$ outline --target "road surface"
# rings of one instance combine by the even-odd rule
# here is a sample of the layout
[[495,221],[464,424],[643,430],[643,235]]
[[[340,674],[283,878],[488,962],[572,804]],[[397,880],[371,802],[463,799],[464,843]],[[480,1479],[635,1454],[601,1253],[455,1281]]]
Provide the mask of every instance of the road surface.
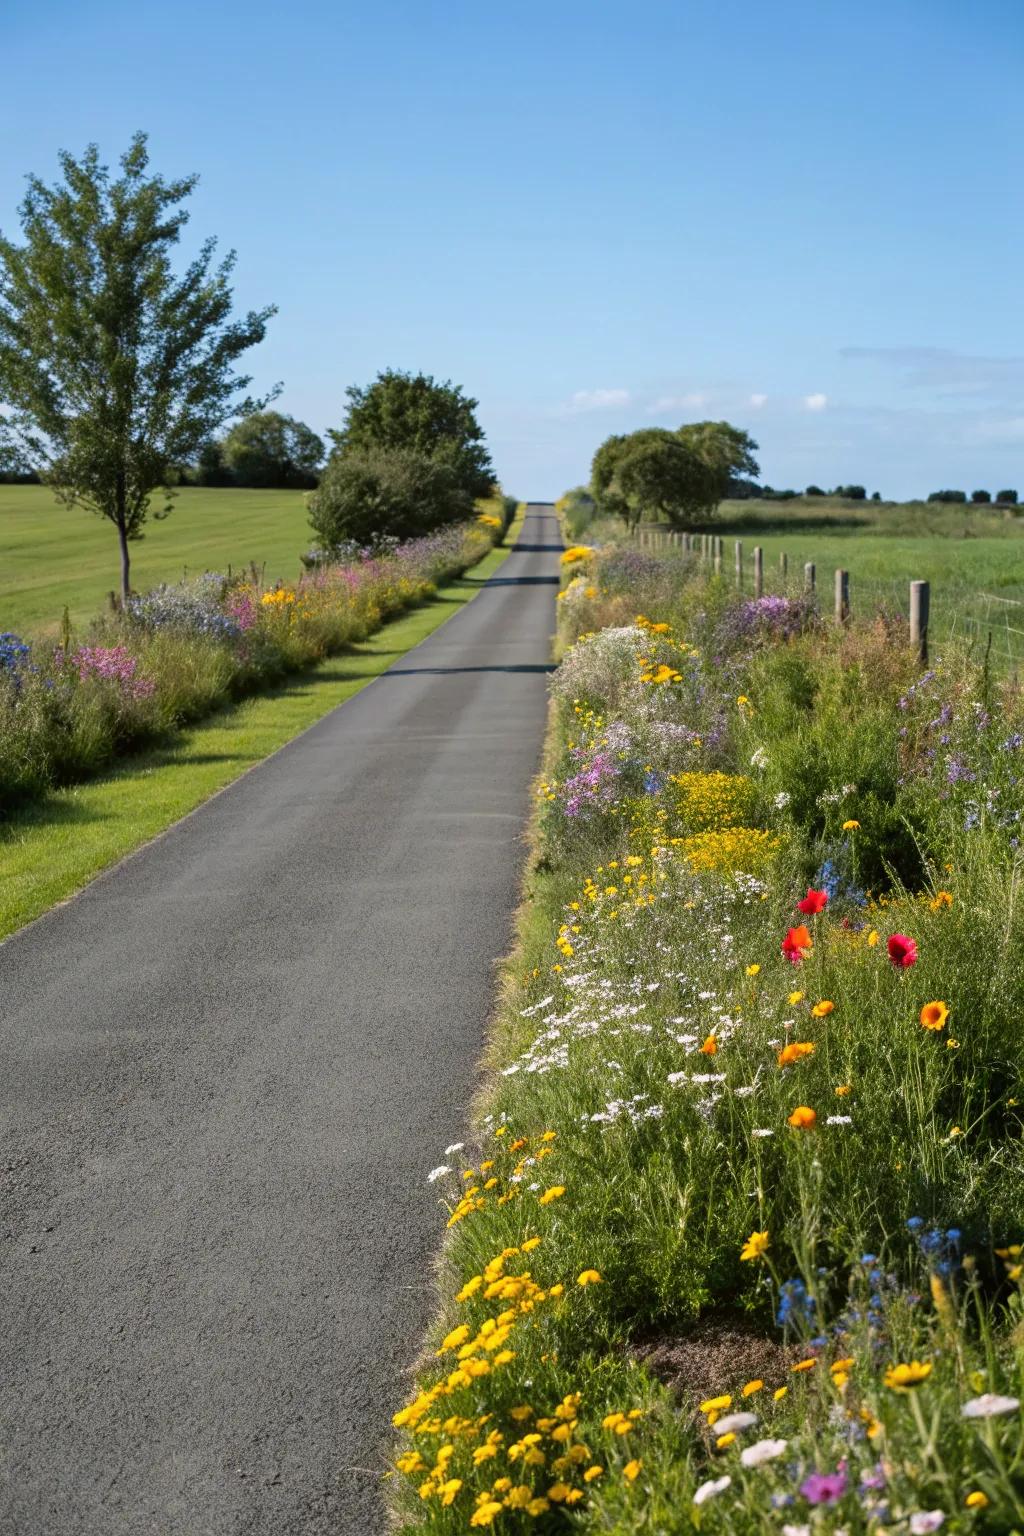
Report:
[[539,766],[560,541],[550,509],[532,508],[514,550],[473,602],[354,698],[71,902],[0,945],[0,1530],[7,1536],[312,1536],[385,1531],[379,1481],[390,1423],[432,1306],[430,1264],[443,1224],[426,1174],[463,1130],[492,993],[493,962],[509,948],[531,778]]

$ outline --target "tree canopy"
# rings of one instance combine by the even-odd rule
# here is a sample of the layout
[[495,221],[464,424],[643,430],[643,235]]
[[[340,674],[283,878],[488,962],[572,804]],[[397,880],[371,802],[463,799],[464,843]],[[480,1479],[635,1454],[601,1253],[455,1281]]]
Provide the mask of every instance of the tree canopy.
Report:
[[317,482],[317,472],[324,456],[324,443],[305,423],[275,411],[264,411],[248,416],[232,427],[221,445],[222,462],[234,484],[245,487],[264,488],[313,488]]
[[170,256],[189,214],[180,206],[197,185],[195,175],[168,182],[148,173],[146,135],[139,133],[120,160],[121,175],[114,180],[94,144],[78,159],[65,152],[59,157],[64,180],[51,188],[33,175],[20,210],[22,245],[0,235],[0,401],[5,407],[0,433],[25,461],[40,469],[61,500],[90,509],[115,523],[121,548],[121,593],[129,594],[129,541],[140,537],[153,493],[163,487],[167,512],[176,469],[192,461],[225,422],[263,407],[246,394],[251,378],[233,371],[238,356],[263,338],[272,306],[231,320],[233,253],[214,264],[215,241],[209,238],[180,275],[173,272]]
[[343,429],[329,433],[337,451],[343,454],[381,449],[402,449],[450,469],[456,485],[472,498],[489,495],[495,478],[491,459],[475,413],[478,403],[450,381],[438,382],[431,376],[386,369],[367,387],[352,386],[346,391],[349,404]]
[[322,548],[329,551],[350,540],[367,547],[385,536],[403,539],[425,534],[449,522],[472,516],[474,499],[458,484],[452,466],[405,447],[376,448],[367,450],[350,449],[332,456],[322,476],[318,488],[309,499],[310,523]]
[[735,476],[759,473],[754,453],[758,447],[748,433],[725,422],[706,422],[684,425],[675,432],[655,427],[606,438],[593,457],[590,488],[601,511],[634,522],[647,513],[680,525],[710,514],[727,494]]

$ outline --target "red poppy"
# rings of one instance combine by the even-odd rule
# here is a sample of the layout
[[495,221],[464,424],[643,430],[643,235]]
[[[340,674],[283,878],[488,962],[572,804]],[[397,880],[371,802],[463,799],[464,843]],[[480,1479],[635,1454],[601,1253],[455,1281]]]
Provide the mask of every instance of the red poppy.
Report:
[[888,939],[887,947],[890,960],[897,969],[906,969],[916,964],[918,957],[916,941],[912,938],[901,934],[894,934]]
[[828,900],[828,894],[824,891],[817,891],[808,887],[807,896],[796,903],[799,911],[807,915],[819,915],[824,909]]
[[813,944],[812,936],[805,925],[800,925],[789,929],[782,943],[782,953],[795,965],[799,965],[810,951]]

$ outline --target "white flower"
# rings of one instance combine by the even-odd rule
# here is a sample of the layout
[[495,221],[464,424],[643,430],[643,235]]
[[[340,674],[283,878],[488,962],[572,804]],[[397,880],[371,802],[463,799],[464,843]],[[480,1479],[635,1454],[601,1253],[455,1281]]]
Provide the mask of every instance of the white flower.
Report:
[[769,1439],[761,1440],[746,1448],[741,1452],[740,1459],[742,1464],[747,1467],[756,1467],[775,1459],[784,1454],[788,1446],[788,1441],[784,1439]]
[[767,767],[768,761],[768,755],[763,747],[758,747],[751,756],[750,761],[750,766],[760,769]]
[[429,1182],[434,1182],[439,1178],[452,1172],[452,1168],[447,1165],[440,1165],[429,1172],[427,1178]]
[[930,1533],[937,1531],[945,1524],[946,1516],[942,1510],[936,1509],[929,1511],[922,1511],[911,1514],[909,1528],[912,1536],[926,1536]]
[[456,1142],[445,1148],[445,1154],[447,1157],[463,1150],[465,1145],[464,1142]]
[[729,1475],[724,1475],[716,1479],[711,1479],[704,1482],[697,1488],[693,1496],[693,1504],[700,1505],[724,1491],[731,1485],[732,1480]]
[[963,1404],[960,1415],[966,1418],[988,1418],[1014,1412],[1020,1408],[1020,1402],[1017,1398],[991,1393],[986,1393]]
[[767,1128],[754,1128],[751,1133],[752,1137],[757,1138],[766,1138],[774,1135],[774,1131]]
[[747,1428],[757,1422],[757,1415],[751,1412],[736,1412],[715,1420],[715,1434],[719,1435],[742,1430]]
[[786,808],[790,802],[791,797],[788,792],[782,791],[775,796],[773,802],[775,808],[781,810]]
[[848,1115],[829,1115],[826,1120],[826,1126],[835,1126],[848,1125],[852,1123],[852,1117]]
[[783,1536],[811,1536],[811,1527],[806,1524],[801,1524],[785,1523],[782,1527]]

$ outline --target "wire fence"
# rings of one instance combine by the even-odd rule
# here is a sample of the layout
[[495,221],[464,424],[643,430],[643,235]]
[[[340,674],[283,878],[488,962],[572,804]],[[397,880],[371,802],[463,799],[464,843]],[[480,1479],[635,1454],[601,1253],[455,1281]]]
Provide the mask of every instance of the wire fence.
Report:
[[[1024,601],[953,583],[937,585],[896,578],[860,578],[855,569],[843,571],[792,560],[783,552],[769,561],[760,549],[712,535],[692,535],[643,526],[634,535],[642,547],[674,551],[716,571],[751,596],[772,593],[791,593],[813,587],[824,610],[830,607],[838,621],[851,616],[880,612],[892,619],[902,618],[908,625],[908,636],[920,647],[922,656],[940,654],[943,646],[955,642],[1003,672],[1024,674]],[[914,587],[923,588],[924,615],[922,632],[920,611],[915,612]]]

